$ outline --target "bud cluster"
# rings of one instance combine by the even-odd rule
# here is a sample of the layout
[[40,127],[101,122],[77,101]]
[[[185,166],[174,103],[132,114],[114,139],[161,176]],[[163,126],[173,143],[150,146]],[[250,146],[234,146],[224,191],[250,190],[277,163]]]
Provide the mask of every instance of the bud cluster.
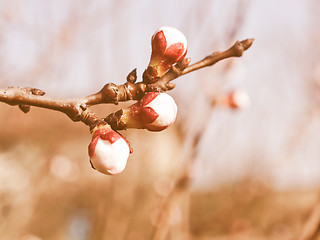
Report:
[[117,174],[123,171],[126,165],[128,157],[132,150],[128,141],[122,136],[111,128],[111,126],[116,129],[125,129],[129,128],[144,129],[151,131],[161,131],[172,125],[176,118],[177,112],[177,107],[173,98],[169,95],[165,93],[153,92],[147,92],[141,100],[137,101],[136,103],[125,109],[120,110],[105,119],[112,125],[107,124],[103,124],[95,127],[92,132],[92,140],[89,146],[89,154],[92,167],[102,173],[112,175]]
[[[130,128],[142,129],[146,129],[150,131],[161,131],[172,125],[176,118],[177,112],[177,106],[173,98],[169,95],[165,93],[155,92],[147,92],[141,99],[126,109],[121,109],[105,118],[105,122],[99,124],[92,130],[92,139],[89,145],[89,154],[92,167],[102,173],[112,175],[120,173],[124,170],[130,153],[132,152],[129,142],[114,129],[119,130]],[[176,63],[185,57],[187,50],[187,41],[184,35],[176,29],[171,27],[162,27],[153,35],[151,40],[152,50],[150,61],[147,69],[144,73],[143,80],[146,84],[154,83],[161,77]]]
[[[152,84],[160,80],[176,63],[177,69],[184,69],[189,63],[191,59],[185,59],[187,51],[187,41],[184,35],[176,29],[171,27],[160,27],[154,34],[151,39],[152,51],[150,61],[147,68],[143,74],[143,80],[142,85],[147,86],[143,92],[147,91],[141,99],[127,108],[118,110],[118,111],[107,116],[104,120],[97,123],[92,132],[92,139],[89,145],[89,149],[90,162],[93,168],[102,173],[112,175],[120,173],[125,169],[129,155],[132,151],[129,142],[115,130],[121,130],[130,128],[141,129],[146,129],[150,131],[161,131],[167,128],[173,124],[176,118],[177,112],[177,106],[173,98],[165,92],[157,92],[158,88],[153,88]],[[234,108],[241,108],[247,105],[249,100],[246,94],[240,91],[234,91],[229,94],[217,99],[213,100],[212,104],[219,103]],[[128,75],[127,82],[133,84],[136,79],[136,74],[134,70]],[[106,90],[114,91],[110,86]],[[128,91],[131,91],[129,86],[126,84]],[[151,87],[147,89],[149,83]],[[168,87],[165,91],[171,89]],[[171,83],[167,82],[166,86]]]

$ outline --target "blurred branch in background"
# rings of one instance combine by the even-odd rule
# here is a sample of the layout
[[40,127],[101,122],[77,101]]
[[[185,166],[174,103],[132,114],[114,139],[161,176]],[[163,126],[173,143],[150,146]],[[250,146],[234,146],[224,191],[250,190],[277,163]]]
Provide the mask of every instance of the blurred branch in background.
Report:
[[301,236],[300,234],[299,240],[309,240],[318,239],[320,231],[320,197],[317,202],[313,208],[309,216],[302,229]]

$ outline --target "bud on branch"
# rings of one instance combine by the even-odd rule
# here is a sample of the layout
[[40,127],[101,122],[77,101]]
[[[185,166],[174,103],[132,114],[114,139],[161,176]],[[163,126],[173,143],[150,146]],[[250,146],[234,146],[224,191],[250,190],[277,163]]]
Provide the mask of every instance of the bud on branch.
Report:
[[88,148],[89,152],[90,162],[93,168],[100,172],[105,174],[112,175],[117,174],[122,172],[126,166],[127,160],[132,150],[128,141],[125,139],[118,133],[111,129],[110,125],[101,125],[94,128],[92,134],[92,139],[90,144]]
[[173,98],[169,95],[165,93],[154,92],[150,92],[145,94],[143,98],[136,103],[130,106],[129,108],[120,110],[115,113],[109,115],[105,120],[107,122],[115,129],[124,129],[131,128],[142,129],[146,129],[150,131],[161,131],[172,125],[176,118],[177,110],[177,106]]
[[145,83],[153,83],[157,81],[161,77],[176,63],[184,58],[187,52],[187,41],[184,35],[178,30],[174,28],[170,27],[162,27],[156,31],[151,40],[152,50],[150,62],[147,69],[144,73],[143,78]]

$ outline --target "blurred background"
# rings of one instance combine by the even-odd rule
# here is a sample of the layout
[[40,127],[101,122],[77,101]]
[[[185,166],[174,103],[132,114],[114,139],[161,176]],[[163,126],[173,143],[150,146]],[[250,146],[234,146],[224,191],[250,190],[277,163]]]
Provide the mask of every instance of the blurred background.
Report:
[[[256,38],[253,46],[240,58],[227,59],[213,66],[189,74],[175,80],[177,87],[169,93],[176,99],[179,110],[177,121],[168,130],[158,133],[136,130],[123,131],[134,150],[123,173],[116,176],[105,176],[90,168],[87,147],[91,138],[88,127],[81,123],[74,123],[61,113],[34,108],[26,115],[16,107],[0,104],[0,231],[1,239],[24,240],[174,239],[206,240],[253,239],[319,239],[320,205],[320,116],[319,112],[320,102],[320,3],[316,0],[251,1],[247,0],[162,1],[96,0],[43,1],[37,0],[0,0],[0,89],[10,86],[35,87],[44,90],[47,96],[65,98],[86,96],[98,91],[108,82],[121,84],[132,69],[137,68],[139,79],[150,60],[150,37],[161,26],[172,26],[182,31],[188,39],[188,56],[193,63],[214,52],[227,49],[237,40]],[[240,110],[210,106],[211,99],[234,89],[242,89],[251,97],[250,107]],[[102,117],[133,102],[128,102],[117,106],[105,105],[92,108]]]

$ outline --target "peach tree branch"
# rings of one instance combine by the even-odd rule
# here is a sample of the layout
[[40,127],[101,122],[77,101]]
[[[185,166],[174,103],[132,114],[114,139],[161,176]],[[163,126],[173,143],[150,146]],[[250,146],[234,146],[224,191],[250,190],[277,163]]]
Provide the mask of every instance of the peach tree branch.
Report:
[[252,44],[255,39],[247,39],[240,42],[238,40],[233,46],[226,50],[221,52],[215,52],[201,60],[189,66],[190,60],[189,58],[185,58],[179,61],[176,65],[172,66],[168,72],[163,76],[157,79],[157,81],[149,84],[144,78],[142,82],[136,82],[137,78],[136,69],[130,72],[125,83],[120,85],[118,85],[111,83],[106,84],[99,92],[85,97],[65,99],[46,97],[44,92],[38,89],[32,88],[10,87],[6,89],[0,89],[0,102],[1,102],[11,105],[18,105],[21,110],[25,112],[29,111],[30,106],[44,108],[61,112],[65,114],[74,121],[80,121],[89,126],[93,126],[96,122],[104,120],[102,118],[98,118],[94,113],[89,110],[90,106],[109,103],[114,104],[131,100],[139,100],[147,92],[165,92],[174,88],[176,85],[170,82],[181,76],[189,73],[212,65],[224,59],[232,57],[240,57]]

